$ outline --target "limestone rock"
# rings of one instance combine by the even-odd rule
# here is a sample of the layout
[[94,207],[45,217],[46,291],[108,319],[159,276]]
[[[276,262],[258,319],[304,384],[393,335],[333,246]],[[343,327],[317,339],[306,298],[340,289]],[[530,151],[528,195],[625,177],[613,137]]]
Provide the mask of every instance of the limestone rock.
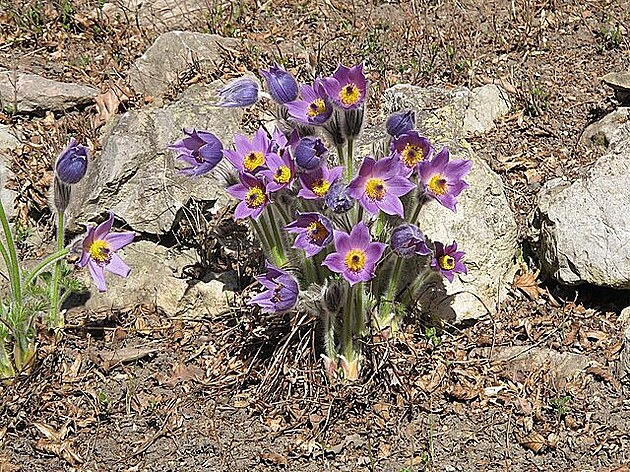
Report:
[[22,113],[53,111],[62,111],[90,104],[98,93],[97,89],[89,86],[52,80],[33,74],[5,70],[0,72],[0,108]]
[[12,130],[10,126],[6,125],[0,124],[0,152],[4,150],[13,149],[17,149],[20,145],[20,141],[18,138],[18,133],[14,130]]
[[191,178],[178,173],[175,157],[167,146],[183,136],[182,128],[197,128],[211,130],[226,146],[230,144],[240,122],[241,110],[215,107],[217,89],[221,84],[215,83],[210,86],[195,85],[189,88],[178,101],[162,108],[154,108],[129,111],[108,123],[103,140],[103,152],[90,163],[86,177],[73,189],[73,198],[67,211],[69,228],[73,230],[80,230],[78,223],[89,221],[109,208],[136,231],[161,235],[170,231],[178,212],[191,198],[200,201],[217,201],[223,204],[230,201],[221,181],[214,172],[198,178]]
[[612,140],[614,135],[624,123],[630,121],[630,107],[619,107],[618,109],[606,115],[600,120],[588,126],[584,131],[580,139],[580,143],[584,145],[602,148],[607,148]]
[[158,98],[162,96],[177,79],[181,72],[190,68],[193,62],[207,72],[215,68],[221,60],[220,52],[222,47],[226,48],[235,47],[237,43],[233,40],[216,35],[181,31],[173,31],[160,35],[141,57],[136,60],[130,70],[128,75],[130,84],[137,92]]
[[10,160],[7,151],[15,149],[20,146],[20,142],[17,131],[13,130],[8,126],[0,124],[0,198],[5,210],[10,218],[14,213],[14,207],[16,192],[6,188],[6,182],[14,176],[10,169]]
[[545,271],[563,284],[575,285],[586,283],[613,288],[630,289],[630,215],[628,211],[630,201],[630,123],[625,123],[612,137],[608,153],[597,161],[585,177],[571,183],[560,181],[556,179],[547,183],[539,195],[538,216],[540,231],[540,258]]
[[201,15],[210,15],[208,0],[179,0],[175,2],[171,0],[117,0],[113,2],[105,2],[100,13],[113,20],[118,15],[124,14],[137,20],[139,26],[145,29],[165,30],[170,29],[188,29],[194,25],[192,20]]
[[508,113],[511,107],[506,91],[494,84],[490,84],[476,88],[471,91],[464,121],[464,131],[472,134],[487,132],[495,127],[494,121],[498,118]]
[[494,310],[506,291],[506,285],[513,277],[514,266],[513,262],[517,246],[517,227],[506,197],[501,179],[482,159],[477,156],[463,137],[466,133],[465,120],[469,113],[468,91],[464,90],[447,91],[436,89],[426,89],[405,85],[397,85],[384,93],[385,115],[407,108],[416,110],[417,128],[435,144],[448,146],[452,159],[471,159],[473,163],[472,169],[466,180],[471,186],[460,195],[456,214],[432,200],[425,204],[419,216],[418,225],[428,238],[448,244],[456,240],[461,250],[466,251],[466,261],[469,271],[467,275],[462,274],[451,284],[444,281],[445,285],[427,293],[429,306],[437,307],[440,315],[447,318],[461,320],[469,318],[478,318]]
[[92,282],[87,268],[81,270],[79,275],[91,292],[84,305],[86,309],[97,312],[102,310],[126,308],[145,303],[153,303],[168,316],[183,316],[198,317],[217,314],[228,307],[228,301],[234,300],[234,293],[226,289],[225,285],[217,279],[192,285],[188,278],[180,276],[182,268],[196,262],[196,254],[192,251],[183,252],[175,251],[148,241],[137,241],[120,250],[120,254],[132,271],[128,278],[122,278],[110,273],[106,272],[107,291],[100,294]]

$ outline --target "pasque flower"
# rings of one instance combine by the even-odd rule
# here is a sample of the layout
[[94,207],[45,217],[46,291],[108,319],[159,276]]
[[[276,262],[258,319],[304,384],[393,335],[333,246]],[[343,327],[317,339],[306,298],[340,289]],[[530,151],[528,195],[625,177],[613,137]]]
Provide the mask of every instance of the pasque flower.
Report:
[[327,155],[328,151],[323,142],[320,138],[312,136],[306,136],[301,138],[295,147],[294,154],[296,164],[301,168],[307,170],[312,170],[319,166],[323,158]]
[[462,179],[470,170],[473,162],[469,160],[463,160],[449,161],[449,150],[445,147],[430,161],[424,161],[418,164],[418,169],[419,183],[425,194],[435,199],[447,208],[455,212],[456,210],[456,198],[463,190],[470,185]]
[[264,209],[270,202],[268,195],[268,190],[264,182],[255,176],[242,171],[239,175],[240,183],[231,186],[226,189],[230,195],[241,200],[235,209],[234,216],[237,219],[242,219],[250,216],[256,220]]
[[330,188],[339,178],[343,171],[343,166],[334,167],[330,169],[326,165],[322,165],[310,172],[300,174],[300,181],[303,187],[298,191],[298,196],[307,199],[317,199],[324,198],[327,194]]
[[455,272],[456,273],[467,273],[467,269],[462,260],[465,254],[463,251],[458,251],[458,246],[454,240],[452,244],[444,246],[441,242],[436,241],[434,257],[431,263],[431,267],[435,270],[440,273],[451,282],[453,282]]
[[403,165],[412,171],[416,168],[419,163],[429,160],[433,153],[433,149],[428,139],[420,135],[418,131],[414,130],[410,130],[397,136],[392,142],[392,148],[394,152],[398,154]]
[[329,254],[322,263],[332,271],[339,273],[352,285],[362,281],[368,281],[374,277],[375,266],[386,248],[386,244],[371,241],[371,237],[368,229],[364,222],[360,222],[352,230],[349,234],[338,230],[334,230],[334,241],[336,252]]
[[365,102],[367,86],[367,81],[363,71],[363,66],[362,64],[349,68],[341,64],[339,64],[332,77],[324,79],[324,87],[328,95],[336,106],[345,109],[352,109],[360,107]]
[[325,197],[325,205],[335,213],[344,213],[348,211],[353,207],[355,200],[349,193],[347,185],[342,181],[336,181],[329,189]]
[[288,72],[277,64],[276,64],[267,70],[261,69],[260,74],[264,77],[271,96],[278,103],[282,104],[296,100],[298,96],[298,85],[294,77]]
[[260,306],[263,312],[270,313],[278,313],[285,312],[293,308],[296,304],[299,291],[299,287],[296,279],[285,271],[278,268],[266,262],[266,274],[255,277],[267,290],[255,296],[249,300],[248,304],[254,304]]
[[71,137],[66,147],[58,157],[55,166],[55,172],[60,181],[66,184],[76,184],[83,178],[86,173],[88,162],[88,148],[78,143],[74,137]]
[[213,134],[205,130],[189,129],[184,129],[185,136],[168,147],[177,153],[177,157],[190,166],[182,169],[182,173],[194,176],[198,176],[206,173],[212,170],[221,161],[223,154],[223,146],[220,140]]
[[290,154],[287,152],[282,152],[282,155],[272,153],[268,155],[266,162],[266,168],[259,173],[266,179],[268,192],[272,193],[287,187],[292,183],[295,176],[295,166]]
[[412,130],[415,125],[415,112],[412,110],[405,110],[407,111],[402,111],[391,114],[386,121],[386,130],[389,135],[395,138]]
[[134,238],[134,232],[127,232],[111,233],[114,218],[114,214],[110,210],[108,219],[96,227],[92,225],[90,225],[82,243],[82,251],[80,259],[76,264],[80,267],[88,266],[91,275],[99,291],[106,291],[106,286],[104,274],[105,270],[125,278],[130,274],[130,269],[116,252],[123,247],[131,243]]
[[415,255],[427,255],[431,253],[431,251],[427,245],[423,234],[417,226],[410,224],[402,224],[393,230],[391,237],[391,249],[398,255],[405,258],[413,257]]
[[244,76],[231,81],[218,92],[219,98],[220,96],[219,106],[226,107],[247,107],[255,104],[259,98],[259,89],[260,87],[258,81],[250,77]]
[[272,144],[264,128],[260,127],[255,134],[251,141],[245,136],[237,133],[234,137],[234,150],[225,149],[223,152],[224,156],[228,159],[237,170],[245,172],[255,173],[256,171],[265,167],[267,158]]
[[400,197],[411,191],[416,186],[401,174],[400,160],[394,156],[377,161],[370,157],[366,157],[362,163],[357,176],[348,186],[349,194],[359,201],[368,212],[375,214],[382,210],[386,214],[404,216],[404,209]]
[[297,213],[297,220],[284,227],[289,232],[297,234],[293,247],[297,249],[303,249],[306,253],[306,257],[311,257],[318,253],[333,240],[333,230],[330,221],[319,213]]
[[313,86],[303,85],[300,88],[300,98],[294,101],[284,103],[291,117],[301,123],[308,125],[321,125],[329,120],[333,112],[333,107],[322,83],[321,79],[315,79]]

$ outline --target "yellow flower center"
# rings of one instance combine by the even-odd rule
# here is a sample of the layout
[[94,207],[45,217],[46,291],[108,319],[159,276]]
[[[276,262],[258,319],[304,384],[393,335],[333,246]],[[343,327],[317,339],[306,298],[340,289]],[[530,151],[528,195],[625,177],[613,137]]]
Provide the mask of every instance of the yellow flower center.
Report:
[[440,267],[444,270],[452,270],[455,268],[455,264],[456,264],[455,260],[452,256],[448,255],[443,255],[438,258],[438,263]]
[[256,186],[250,188],[246,194],[244,199],[248,207],[253,208],[259,208],[265,203],[266,199],[266,195],[261,187]]
[[365,188],[366,193],[369,198],[373,200],[382,200],[387,193],[387,187],[385,186],[385,182],[381,179],[376,178],[372,178],[367,181]]
[[422,148],[418,146],[410,144],[407,144],[401,153],[401,159],[404,165],[409,168],[415,167],[418,163],[424,161],[424,153]]
[[280,166],[276,171],[273,178],[274,181],[279,184],[285,184],[289,182],[291,178],[291,172],[289,167],[285,166]]
[[261,166],[265,164],[265,157],[263,153],[259,151],[253,151],[244,156],[243,165],[245,169],[251,172]]
[[309,241],[315,243],[320,243],[325,240],[329,233],[329,232],[326,228],[320,221],[315,221],[311,223],[306,227],[306,234]]
[[344,262],[347,268],[352,271],[356,272],[360,271],[365,267],[366,255],[364,251],[356,249],[352,249],[345,255]]
[[322,114],[326,111],[326,104],[322,98],[319,98],[311,102],[307,111],[307,116],[311,117],[315,117]]
[[347,106],[353,105],[357,103],[361,96],[360,92],[357,86],[353,82],[343,87],[339,93],[339,98],[342,103]]
[[89,252],[91,259],[98,263],[108,263],[111,259],[112,252],[110,244],[104,240],[96,240],[92,242],[89,248]]
[[326,195],[329,189],[331,184],[328,180],[322,179],[318,179],[313,182],[311,189],[313,193],[319,197],[322,197]]
[[444,195],[448,190],[448,185],[447,180],[443,178],[442,174],[436,174],[429,180],[428,187],[431,192],[436,195]]

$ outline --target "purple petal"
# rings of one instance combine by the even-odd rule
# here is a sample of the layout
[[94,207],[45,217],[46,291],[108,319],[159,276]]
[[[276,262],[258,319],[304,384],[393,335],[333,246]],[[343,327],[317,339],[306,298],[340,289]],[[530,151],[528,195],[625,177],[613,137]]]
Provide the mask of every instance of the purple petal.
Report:
[[347,270],[343,258],[340,253],[337,252],[329,254],[322,263],[322,265],[328,267],[332,272],[342,273]]
[[110,261],[104,268],[108,271],[125,278],[128,276],[131,270],[121,258],[116,253],[112,253]]
[[119,233],[110,233],[105,237],[105,241],[109,243],[112,251],[116,251],[129,244],[134,240],[135,233],[131,232],[121,232]]
[[94,282],[100,292],[104,292],[107,290],[105,282],[104,275],[103,267],[97,263],[90,259],[87,264],[91,275]]
[[108,209],[109,215],[108,220],[106,220],[96,227],[94,234],[94,240],[103,240],[107,234],[111,231],[114,219],[114,215],[112,211]]

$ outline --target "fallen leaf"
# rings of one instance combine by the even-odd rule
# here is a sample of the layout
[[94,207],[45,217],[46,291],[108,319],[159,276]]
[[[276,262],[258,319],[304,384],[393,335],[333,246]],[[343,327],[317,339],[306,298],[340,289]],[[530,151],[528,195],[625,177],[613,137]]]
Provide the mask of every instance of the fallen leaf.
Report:
[[537,454],[541,452],[547,444],[546,439],[539,432],[534,431],[529,434],[520,438],[517,438],[518,442],[524,447],[531,450]]
[[172,387],[180,383],[189,381],[194,380],[198,380],[203,379],[205,373],[203,369],[197,366],[188,366],[183,363],[178,363],[173,367],[172,372],[170,377],[166,380],[165,385]]
[[545,291],[538,286],[537,278],[540,274],[540,270],[536,270],[535,272],[531,272],[525,264],[521,264],[518,274],[515,275],[512,288],[520,290],[528,296],[532,300],[537,300]]
[[129,347],[127,348],[122,348],[115,351],[106,350],[98,351],[93,350],[89,351],[89,355],[92,361],[99,365],[103,370],[108,371],[121,364],[138,360],[155,353],[158,352],[158,349],[152,348],[137,348]]
[[288,459],[284,456],[278,453],[274,452],[264,452],[266,453],[261,453],[260,457],[264,462],[268,462],[272,463],[286,467],[288,466]]

